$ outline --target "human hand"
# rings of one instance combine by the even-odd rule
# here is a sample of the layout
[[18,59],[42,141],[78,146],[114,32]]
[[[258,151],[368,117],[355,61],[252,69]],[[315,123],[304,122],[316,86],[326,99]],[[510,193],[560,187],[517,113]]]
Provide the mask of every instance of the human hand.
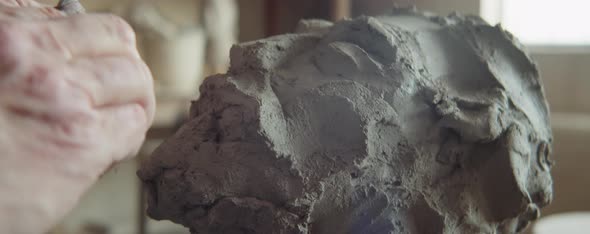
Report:
[[109,15],[86,14],[67,17],[52,7],[25,0],[0,0],[0,233],[44,233],[74,207],[83,193],[113,164],[135,154],[144,140],[145,133],[153,120],[155,105],[151,73],[137,53],[134,32],[122,19]]

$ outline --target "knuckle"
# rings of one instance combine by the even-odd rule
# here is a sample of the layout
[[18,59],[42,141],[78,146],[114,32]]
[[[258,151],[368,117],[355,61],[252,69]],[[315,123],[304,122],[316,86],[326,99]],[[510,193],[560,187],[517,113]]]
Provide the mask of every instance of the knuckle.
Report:
[[32,77],[34,77],[41,81],[43,81],[43,84],[53,84],[58,80],[57,77],[58,77],[57,73],[57,69],[52,69],[52,67],[48,64],[43,64],[45,63],[41,64],[32,65],[29,74]]
[[1,2],[4,2],[10,5],[18,7],[28,7],[35,6],[36,2],[31,0],[5,0]]
[[11,7],[22,7],[22,5],[21,1],[15,0],[0,0],[0,5]]
[[154,79],[152,75],[151,71],[147,64],[141,60],[140,65],[142,67],[144,74],[145,72],[145,76],[144,78],[146,83],[148,87],[148,98],[151,99],[155,99],[154,83]]
[[23,28],[23,25],[18,23],[9,21],[0,22],[0,68],[3,72],[7,72],[9,70],[15,69],[18,64],[19,66],[21,60],[24,59],[25,48],[27,36]]
[[48,65],[44,64],[39,64],[35,65],[32,65],[23,80],[24,83],[23,86],[26,95],[31,97],[45,100],[48,103],[52,103],[56,105],[60,104],[62,100],[59,97],[59,95],[64,93],[65,83],[64,85],[63,77],[59,71],[59,69],[53,69]]
[[141,60],[133,58],[124,57],[116,59],[110,61],[113,72],[117,71],[119,76],[125,76],[126,79],[130,79],[139,80],[144,86],[148,81],[148,77],[152,77],[149,72],[149,69],[145,63]]
[[23,35],[22,32],[22,23],[20,23],[16,21],[9,20],[5,20],[0,22],[0,26],[1,34],[2,35],[4,40],[9,40],[9,42],[14,42],[13,38],[16,36]]
[[42,14],[49,17],[58,17],[66,15],[61,11],[55,8],[51,7],[43,7],[39,9],[41,13]]
[[149,67],[148,66],[143,60],[137,59],[135,62],[137,69],[139,72],[139,74],[146,84],[150,85],[151,86],[153,85],[153,81],[152,74]]
[[135,38],[136,36],[134,31],[130,24],[122,18],[118,16],[112,14],[108,14],[103,16],[105,21],[103,21],[110,32],[115,35],[121,39],[126,43],[131,45],[135,44]]
[[143,113],[147,116],[147,119],[151,121],[151,120],[155,114],[155,107],[156,103],[155,98],[155,94],[153,80],[150,69],[144,61],[140,59],[126,59],[125,58],[126,62],[117,63],[120,65],[126,66],[126,68],[121,68],[128,71],[127,73],[130,79],[136,79],[138,86],[137,88],[141,90],[141,96],[137,96],[137,100],[143,109]]
[[92,136],[98,132],[101,126],[97,125],[98,120],[94,113],[78,111],[59,115],[45,121],[47,125],[51,125],[55,133],[54,137],[62,139],[62,142],[69,142],[71,143],[61,146],[68,147],[77,147],[87,145],[87,139],[92,139]]
[[113,39],[121,41],[131,46],[135,46],[135,33],[130,25],[122,18],[112,14],[97,13],[93,14],[84,14],[68,17],[65,23],[73,30],[81,32],[91,32],[102,37],[112,37],[110,38],[99,38],[102,39]]
[[147,90],[146,94],[146,98],[150,98],[155,95],[153,93],[154,85],[154,81],[150,69],[146,63],[142,60],[139,60],[139,59],[134,62],[136,70],[137,75],[143,84],[143,85]]

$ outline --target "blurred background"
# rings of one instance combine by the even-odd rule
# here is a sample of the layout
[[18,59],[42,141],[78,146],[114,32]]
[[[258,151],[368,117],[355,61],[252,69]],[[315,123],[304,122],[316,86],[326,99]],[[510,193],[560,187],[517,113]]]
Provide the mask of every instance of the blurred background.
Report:
[[[128,20],[137,32],[139,49],[154,74],[158,103],[157,117],[144,148],[136,160],[123,163],[104,176],[99,182],[83,199],[78,207],[54,230],[56,234],[82,233],[86,234],[173,233],[189,233],[186,229],[168,222],[156,222],[145,217],[140,184],[135,175],[138,162],[145,157],[181,123],[190,102],[198,97],[198,88],[205,76],[224,72],[228,63],[229,48],[234,43],[258,39],[277,34],[293,31],[300,18],[317,18],[335,20],[362,15],[374,15],[388,12],[394,6],[415,6],[419,9],[445,15],[455,11],[465,14],[480,15],[492,24],[500,23],[522,40],[532,54],[539,66],[552,113],[552,126],[554,130],[554,159],[558,162],[553,170],[555,186],[555,199],[552,205],[543,211],[543,215],[590,210],[590,158],[586,157],[590,152],[586,144],[590,143],[590,42],[590,28],[586,25],[590,20],[587,10],[590,6],[590,2],[583,0],[405,0],[179,0],[82,0],[89,11],[114,13]],[[43,0],[43,2],[54,5],[57,1]]]

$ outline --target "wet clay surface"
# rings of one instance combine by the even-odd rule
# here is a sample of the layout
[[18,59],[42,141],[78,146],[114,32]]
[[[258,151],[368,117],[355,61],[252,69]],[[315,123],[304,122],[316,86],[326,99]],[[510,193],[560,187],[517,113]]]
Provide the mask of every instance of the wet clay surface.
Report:
[[552,190],[550,149],[552,139],[548,110],[536,66],[510,34],[475,17],[456,15],[441,17],[411,10],[394,10],[390,15],[359,18],[332,23],[315,20],[302,22],[297,32],[237,45],[231,51],[231,67],[227,74],[208,77],[201,87],[201,97],[191,105],[191,118],[144,163],[138,175],[149,188],[149,215],[156,219],[168,219],[188,227],[195,233],[511,233],[520,232],[552,200]]

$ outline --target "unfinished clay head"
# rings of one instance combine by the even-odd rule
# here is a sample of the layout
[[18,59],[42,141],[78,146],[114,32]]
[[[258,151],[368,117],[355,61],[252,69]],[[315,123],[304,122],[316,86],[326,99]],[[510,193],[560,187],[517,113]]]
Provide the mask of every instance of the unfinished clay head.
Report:
[[168,219],[190,228],[193,233],[510,233],[521,231],[552,198],[552,181],[549,173],[551,134],[548,109],[535,65],[512,36],[500,28],[490,26],[478,18],[455,15],[439,17],[410,10],[397,10],[389,15],[341,21],[333,25],[319,21],[302,23],[300,32],[237,45],[231,51],[232,66],[227,74],[209,77],[201,87],[201,98],[192,104],[190,120],[171,138],[164,143],[142,167],[138,174],[149,189],[149,216],[158,219]]

